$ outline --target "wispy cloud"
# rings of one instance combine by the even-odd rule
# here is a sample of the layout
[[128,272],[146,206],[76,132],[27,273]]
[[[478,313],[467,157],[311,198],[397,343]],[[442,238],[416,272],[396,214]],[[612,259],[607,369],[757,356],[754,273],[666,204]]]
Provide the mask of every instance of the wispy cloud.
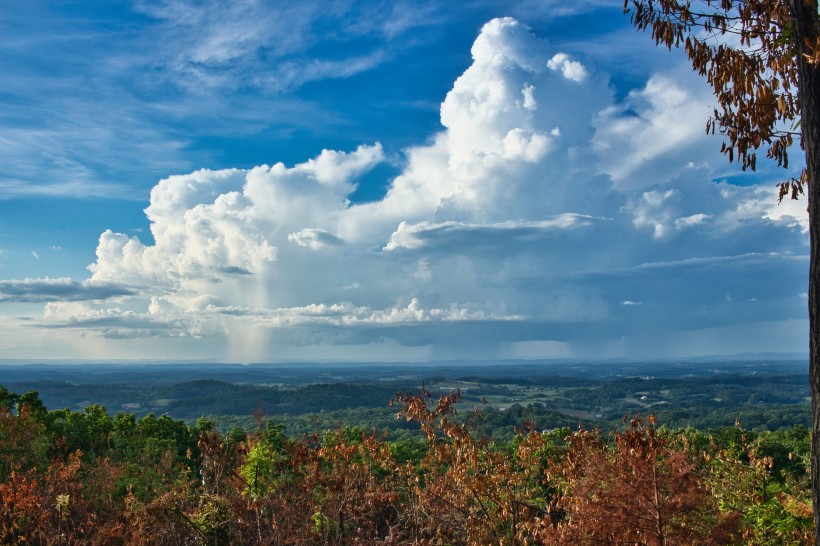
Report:
[[424,307],[417,298],[412,298],[406,306],[396,306],[385,309],[373,309],[367,306],[357,306],[348,302],[337,304],[313,304],[306,306],[268,310],[209,307],[205,309],[210,313],[253,316],[267,326],[276,327],[300,325],[334,325],[338,326],[375,325],[396,325],[435,322],[445,323],[466,321],[479,322],[516,321],[524,319],[519,315],[502,315],[477,309],[469,309],[463,306],[454,305],[447,308]]
[[[153,59],[161,59],[160,69],[177,84],[187,87],[201,86],[237,88],[254,84],[273,92],[292,90],[308,82],[330,78],[343,78],[378,65],[389,57],[384,41],[391,41],[414,28],[435,23],[433,4],[398,2],[384,2],[363,6],[341,3],[329,4],[315,0],[296,3],[281,3],[275,6],[256,0],[242,3],[206,2],[191,2],[187,0],[174,0],[160,3],[139,2],[137,8],[158,21],[151,29],[154,39],[160,38],[162,49],[154,49]],[[307,53],[318,44],[349,44],[363,37],[376,38],[375,45],[346,48],[330,48],[325,58]],[[348,48],[359,53],[347,53]]]
[[481,245],[506,245],[518,239],[533,239],[554,233],[576,229],[610,219],[567,213],[546,220],[530,221],[509,221],[487,224],[480,224],[451,221],[440,223],[421,222],[417,224],[401,223],[391,237],[384,250],[395,250],[400,248],[415,249],[430,246],[445,246],[454,245],[458,247]]
[[46,278],[40,279],[6,280],[0,282],[0,302],[24,302],[75,301],[102,300],[123,296],[131,296],[135,294],[133,290],[113,283],[86,281],[81,282],[66,278],[53,279]]
[[[176,170],[187,164],[177,155],[187,142],[172,132],[166,133],[145,116],[147,110],[140,101],[119,91],[110,90],[98,93],[94,100],[89,97],[61,98],[43,97],[44,106],[32,104],[43,92],[39,87],[43,82],[32,82],[34,89],[24,90],[16,100],[5,100],[5,111],[13,110],[17,115],[0,114],[0,141],[4,160],[0,166],[0,199],[25,196],[100,197],[137,200],[144,197],[145,185],[163,173]],[[144,179],[132,179],[130,165],[141,164],[145,172]],[[87,92],[80,86],[76,94],[83,95]]]
[[[130,9],[100,26],[94,18],[63,12],[61,6],[33,6],[7,13],[10,31],[0,42],[0,50],[8,61],[0,114],[0,199],[27,197],[96,197],[139,200],[156,179],[194,168],[198,161],[212,161],[207,152],[197,151],[199,139],[244,137],[265,132],[269,138],[287,138],[296,128],[313,129],[343,123],[344,114],[290,94],[308,82],[346,78],[381,66],[410,44],[391,42],[412,29],[435,24],[435,17],[426,15],[435,4],[395,3],[361,6],[354,4],[313,1],[295,3],[231,2],[171,0],[137,2],[135,8],[144,15],[135,21]],[[58,50],[59,56],[45,53]]]

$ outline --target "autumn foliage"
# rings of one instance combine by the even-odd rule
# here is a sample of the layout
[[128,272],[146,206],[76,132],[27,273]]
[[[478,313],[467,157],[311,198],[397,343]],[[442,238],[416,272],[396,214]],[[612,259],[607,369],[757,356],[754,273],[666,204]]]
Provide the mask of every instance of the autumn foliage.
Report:
[[[779,166],[789,167],[789,150],[797,137],[804,146],[800,132],[801,102],[806,100],[800,89],[799,62],[801,56],[815,67],[820,59],[820,36],[803,31],[797,23],[804,19],[807,26],[816,27],[819,21],[816,0],[804,1],[805,13],[789,0],[706,0],[699,2],[672,0],[625,0],[624,9],[637,29],[650,31],[655,42],[668,48],[683,47],[695,71],[704,77],[712,88],[717,104],[706,126],[707,133],[718,131],[725,138],[720,150],[732,161],[737,160],[743,170],[756,168],[757,150],[763,148],[767,157],[776,161]],[[795,200],[808,184],[808,174],[805,168],[799,177],[780,184],[780,199],[789,194]]]
[[756,436],[739,428],[723,429],[710,435],[693,430],[671,431],[656,427],[653,419],[634,418],[609,436],[599,431],[541,430],[525,423],[514,442],[500,446],[474,434],[480,412],[457,413],[458,391],[435,399],[424,389],[417,393],[396,395],[397,418],[418,424],[419,439],[390,443],[379,434],[344,428],[322,435],[288,438],[281,427],[268,425],[260,415],[256,431],[221,434],[205,419],[192,427],[165,417],[108,416],[98,405],[81,412],[48,411],[33,398],[0,411],[0,544],[199,545],[256,544],[396,545],[721,544],[809,544],[812,532],[805,455],[799,447],[808,433],[798,428],[777,437]]

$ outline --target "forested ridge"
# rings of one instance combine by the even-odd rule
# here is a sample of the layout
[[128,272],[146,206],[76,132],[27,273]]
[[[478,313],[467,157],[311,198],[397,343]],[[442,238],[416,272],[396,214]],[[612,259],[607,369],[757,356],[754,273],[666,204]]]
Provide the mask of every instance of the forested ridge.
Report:
[[515,434],[514,427],[526,421],[537,422],[541,428],[578,427],[610,429],[619,426],[624,415],[655,414],[659,423],[675,428],[689,426],[706,429],[732,425],[738,419],[745,427],[775,429],[795,424],[810,425],[809,391],[805,376],[805,361],[753,361],[749,362],[615,363],[606,364],[505,363],[501,366],[355,366],[331,365],[299,368],[259,365],[244,366],[216,365],[50,365],[0,366],[0,384],[19,393],[36,390],[47,407],[80,410],[95,402],[113,412],[166,415],[192,424],[203,415],[216,421],[221,432],[236,427],[251,431],[255,426],[252,414],[260,408],[268,418],[287,427],[289,435],[313,434],[342,426],[360,426],[388,432],[392,441],[404,438],[408,426],[400,426],[385,403],[399,391],[417,390],[424,384],[430,391],[443,394],[455,389],[462,393],[461,412],[480,406],[484,418],[478,430],[499,441],[509,441]]
[[813,526],[808,470],[809,430],[800,424],[772,430],[749,430],[738,425],[707,429],[662,427],[652,416],[634,416],[610,431],[576,426],[546,429],[538,422],[527,422],[523,407],[515,436],[493,439],[482,431],[486,412],[465,410],[461,392],[431,393],[426,387],[392,397],[391,417],[407,431],[399,437],[360,427],[341,426],[333,430],[296,434],[257,410],[251,431],[234,428],[221,431],[206,417],[193,423],[154,414],[110,413],[94,403],[80,410],[49,410],[34,390],[20,395],[0,387],[0,544],[374,544],[808,544],[812,542]]

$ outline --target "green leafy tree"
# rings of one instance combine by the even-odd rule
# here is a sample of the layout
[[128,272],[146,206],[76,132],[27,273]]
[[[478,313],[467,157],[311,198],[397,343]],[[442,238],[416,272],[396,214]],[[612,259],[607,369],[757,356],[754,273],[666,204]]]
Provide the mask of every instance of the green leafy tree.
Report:
[[756,434],[737,426],[734,435],[727,434],[728,429],[721,429],[718,434],[710,436],[710,445],[700,453],[700,468],[713,498],[728,521],[734,516],[743,528],[743,543],[752,546],[797,546],[811,543],[814,531],[810,498],[809,474],[807,470],[807,446],[801,447],[799,440],[800,431],[796,428],[782,434],[765,433]]
[[9,391],[4,387],[0,386],[0,409],[6,409],[9,411],[13,410],[16,406],[17,401],[19,397],[17,394]]
[[285,453],[277,449],[268,442],[261,441],[254,444],[249,450],[244,463],[240,468],[240,473],[247,484],[245,493],[252,498],[258,498],[267,496],[273,493],[277,486],[281,484],[283,477],[283,468],[288,459]]
[[18,413],[25,411],[32,417],[42,422],[45,420],[48,410],[39,395],[38,391],[29,391],[20,396],[17,400],[17,409]]
[[46,420],[49,431],[56,436],[64,454],[71,453],[80,450],[91,457],[96,457],[106,452],[110,446],[111,435],[114,428],[114,423],[104,407],[93,403],[82,410],[75,412],[68,409],[49,411]]

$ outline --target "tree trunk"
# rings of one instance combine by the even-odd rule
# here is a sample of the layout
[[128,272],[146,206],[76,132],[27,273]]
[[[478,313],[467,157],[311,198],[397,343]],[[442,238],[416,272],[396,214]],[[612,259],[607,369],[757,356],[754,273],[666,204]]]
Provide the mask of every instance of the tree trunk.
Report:
[[[815,522],[815,543],[820,545],[820,188],[817,183],[820,172],[820,82],[819,67],[812,64],[803,55],[799,53],[799,84],[801,107],[801,121],[802,143],[806,156],[807,186],[809,209],[810,255],[809,284],[809,341],[810,353],[809,376],[812,398],[812,427],[811,460],[813,509]],[[807,52],[806,41],[817,44],[817,38],[820,34],[820,19],[817,0],[790,0],[795,38],[798,52]]]

